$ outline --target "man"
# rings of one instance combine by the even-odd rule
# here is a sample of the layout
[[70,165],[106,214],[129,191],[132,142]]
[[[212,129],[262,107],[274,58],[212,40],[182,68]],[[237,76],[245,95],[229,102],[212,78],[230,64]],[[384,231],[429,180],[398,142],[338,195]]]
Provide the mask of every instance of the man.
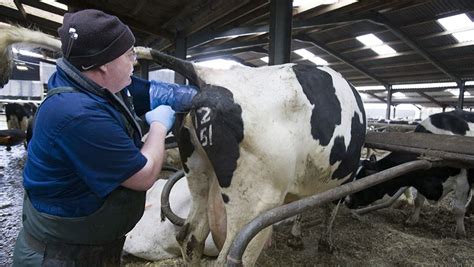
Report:
[[[83,10],[76,13],[65,13],[63,24],[58,30],[62,44],[63,58],[57,61],[57,70],[49,80],[47,97],[37,112],[33,136],[28,149],[28,157],[24,172],[25,198],[23,208],[23,227],[18,236],[14,254],[14,266],[118,266],[126,233],[131,230],[143,214],[145,193],[154,183],[163,165],[165,136],[174,123],[174,112],[188,109],[196,92],[192,87],[145,81],[131,77],[136,56],[133,50],[135,39],[130,29],[117,18],[97,10]],[[149,126],[148,136],[143,146],[141,141],[142,133],[124,89],[128,85],[138,115],[144,114]]]

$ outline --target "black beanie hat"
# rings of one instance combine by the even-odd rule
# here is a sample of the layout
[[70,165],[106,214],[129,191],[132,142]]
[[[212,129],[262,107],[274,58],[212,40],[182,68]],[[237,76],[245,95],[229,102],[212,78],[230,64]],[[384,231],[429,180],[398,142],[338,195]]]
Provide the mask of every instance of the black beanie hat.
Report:
[[[117,58],[134,46],[135,39],[129,27],[124,24],[115,16],[109,15],[101,11],[92,9],[87,9],[72,13],[67,13],[64,15],[63,24],[58,30],[62,45],[61,47],[64,57],[73,65],[81,71],[92,69],[105,64]],[[70,28],[75,29],[76,36],[75,40],[71,37]]]

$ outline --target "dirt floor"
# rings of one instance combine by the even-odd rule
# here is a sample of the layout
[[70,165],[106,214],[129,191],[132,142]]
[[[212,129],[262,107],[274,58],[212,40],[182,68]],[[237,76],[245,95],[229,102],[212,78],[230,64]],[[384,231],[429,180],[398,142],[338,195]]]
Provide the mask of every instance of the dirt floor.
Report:
[[[389,208],[358,217],[345,208],[340,208],[335,220],[333,230],[333,242],[336,249],[332,252],[318,250],[318,241],[321,234],[325,229],[321,215],[322,211],[318,209],[305,213],[303,220],[303,239],[305,247],[301,249],[294,249],[289,247],[286,242],[291,225],[283,225],[274,230],[272,246],[264,250],[257,262],[257,266],[329,266],[344,265],[409,266],[431,265],[444,266],[474,266],[474,216],[465,219],[468,239],[458,240],[454,238],[454,229],[455,225],[451,210],[451,202],[449,198],[438,205],[427,205],[423,208],[419,224],[415,226],[409,226],[404,223],[412,207]],[[0,243],[0,266],[11,266],[13,248],[17,233],[21,224],[21,207],[23,192],[21,184],[22,176],[22,170],[26,156],[23,146],[16,146],[8,153],[4,147],[0,147],[0,230],[2,239]],[[169,260],[157,263],[146,262],[127,255],[124,259],[124,266],[184,266],[180,260]]]

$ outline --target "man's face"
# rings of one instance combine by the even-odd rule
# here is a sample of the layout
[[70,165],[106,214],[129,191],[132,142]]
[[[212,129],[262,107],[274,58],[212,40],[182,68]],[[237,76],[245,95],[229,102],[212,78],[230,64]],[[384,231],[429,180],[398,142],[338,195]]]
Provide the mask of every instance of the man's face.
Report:
[[118,92],[127,86],[131,83],[131,78],[134,69],[133,66],[136,60],[136,54],[133,48],[130,49],[119,57],[112,61],[106,64],[107,68],[106,78],[108,86],[106,87],[113,93]]

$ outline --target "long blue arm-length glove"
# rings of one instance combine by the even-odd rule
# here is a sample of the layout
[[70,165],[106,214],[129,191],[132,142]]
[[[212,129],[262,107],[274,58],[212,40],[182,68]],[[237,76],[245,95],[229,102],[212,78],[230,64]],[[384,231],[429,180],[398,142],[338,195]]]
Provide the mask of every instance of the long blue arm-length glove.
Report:
[[150,104],[151,110],[161,105],[167,105],[171,106],[173,110],[178,112],[190,110],[193,97],[197,94],[197,90],[192,86],[169,83],[152,80],[150,82],[149,94],[150,96]]

